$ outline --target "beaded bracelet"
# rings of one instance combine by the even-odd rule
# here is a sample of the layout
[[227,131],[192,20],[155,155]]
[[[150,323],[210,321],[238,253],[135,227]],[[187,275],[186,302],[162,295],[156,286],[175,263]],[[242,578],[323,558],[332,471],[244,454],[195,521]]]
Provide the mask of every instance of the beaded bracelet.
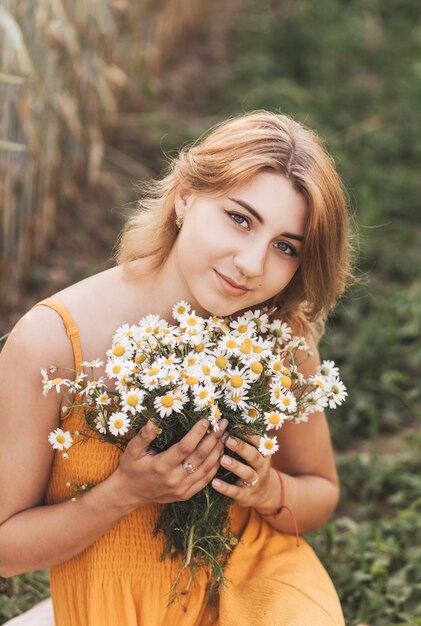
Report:
[[295,529],[296,541],[297,548],[299,545],[299,535],[298,524],[294,513],[285,503],[285,491],[284,484],[281,472],[275,470],[280,482],[281,490],[281,503],[280,507],[271,513],[267,514],[259,513],[263,517],[272,517],[274,518],[281,513],[284,509],[288,511],[293,521]]

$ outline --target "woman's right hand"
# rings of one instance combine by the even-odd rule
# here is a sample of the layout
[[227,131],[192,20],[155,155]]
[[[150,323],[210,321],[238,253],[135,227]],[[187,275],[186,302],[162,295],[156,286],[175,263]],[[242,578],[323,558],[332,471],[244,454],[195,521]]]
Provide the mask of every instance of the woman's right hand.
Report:
[[[157,453],[151,450],[149,446],[157,435],[155,424],[150,420],[129,443],[112,478],[115,482],[116,492],[120,505],[124,503],[130,511],[149,503],[167,503],[189,499],[211,482],[220,466],[220,458],[224,450],[223,435],[228,422],[221,419],[219,431],[207,434],[209,423],[207,419],[202,419],[178,442],[163,452]],[[187,470],[182,463],[189,464]]]

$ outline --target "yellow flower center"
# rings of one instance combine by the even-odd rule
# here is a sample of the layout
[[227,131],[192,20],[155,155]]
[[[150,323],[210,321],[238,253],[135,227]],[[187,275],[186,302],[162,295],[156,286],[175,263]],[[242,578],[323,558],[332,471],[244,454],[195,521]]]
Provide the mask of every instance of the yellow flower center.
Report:
[[254,362],[252,362],[250,366],[251,371],[255,374],[261,374],[263,370],[263,366],[260,362],[256,361]]
[[123,420],[120,418],[114,420],[114,426],[116,429],[120,429],[123,425]]
[[236,347],[236,341],[232,339],[230,339],[226,341],[226,346],[231,349]]
[[59,434],[59,435],[56,436],[56,439],[57,443],[62,444],[64,444],[66,440],[65,439],[64,435]]
[[282,404],[285,406],[289,406],[291,405],[291,401],[290,398],[287,397],[282,399]]
[[253,347],[253,352],[257,354],[260,354],[261,353],[263,349],[262,347],[257,345]]
[[214,414],[214,418],[217,420],[219,420],[221,416],[221,412],[219,408],[216,408]]
[[282,363],[278,361],[274,363],[273,366],[274,371],[278,372],[281,371],[282,367]]
[[244,354],[250,354],[252,347],[249,342],[244,342],[240,347],[241,352]]
[[231,386],[235,388],[239,388],[242,387],[243,383],[244,382],[242,377],[238,375],[234,375],[231,379]]
[[281,380],[283,387],[290,388],[291,386],[291,378],[288,376],[283,376],[281,379]]
[[274,444],[273,444],[272,440],[269,439],[264,442],[264,446],[267,450],[271,450],[272,449]]
[[134,360],[136,364],[140,364],[144,362],[146,358],[146,355],[142,354],[137,354]]
[[161,398],[161,404],[166,408],[170,408],[174,405],[174,401],[172,397],[168,395],[166,395]]
[[209,376],[211,372],[211,370],[209,366],[207,365],[203,365],[202,368],[203,373],[207,376]]
[[244,324],[238,326],[238,331],[239,333],[243,333],[247,332],[248,328],[248,326]]
[[195,326],[197,324],[197,320],[194,318],[188,318],[187,323],[190,326]]
[[56,385],[64,381],[63,380],[62,378],[54,378],[56,379],[52,380],[52,384]]
[[190,357],[187,362],[189,367],[190,366],[195,365],[197,361],[196,358],[192,357]]
[[126,350],[124,346],[117,344],[114,346],[113,353],[114,355],[118,357],[123,356]]
[[317,384],[318,387],[323,388],[324,386],[324,384],[322,380],[318,380],[316,384]]
[[206,398],[207,398],[209,392],[206,390],[202,390],[199,394],[199,398],[202,400]]
[[112,371],[114,374],[118,374],[121,370],[121,366],[119,365],[114,365],[112,369]]
[[271,424],[275,424],[273,425],[279,424],[280,420],[280,418],[278,414],[274,412],[270,414],[268,420]]
[[137,404],[139,400],[139,398],[136,394],[132,394],[127,397],[127,404],[132,407],[135,407]]
[[202,352],[204,348],[204,343],[203,342],[199,343],[196,347],[195,345],[195,351],[198,353]]
[[108,395],[106,394],[102,394],[99,398],[100,402],[106,402],[108,399]]
[[186,382],[188,386],[193,386],[197,384],[199,382],[197,378],[193,376],[188,376]]
[[247,411],[247,415],[251,418],[256,418],[257,416],[257,410],[253,408],[251,408]]
[[286,367],[282,367],[282,373],[287,376],[291,375],[290,374],[290,370]]
[[181,306],[177,307],[177,313],[180,315],[184,314],[186,311],[186,307],[184,306]]
[[234,396],[233,395],[232,400],[234,403],[239,403],[241,400],[241,396]]
[[158,367],[151,367],[148,372],[149,376],[155,376],[159,371]]
[[223,356],[220,356],[216,358],[216,364],[220,369],[224,369],[226,367],[227,363],[227,359]]
[[274,394],[276,398],[279,398],[281,394],[281,390],[279,388],[275,388],[274,390]]

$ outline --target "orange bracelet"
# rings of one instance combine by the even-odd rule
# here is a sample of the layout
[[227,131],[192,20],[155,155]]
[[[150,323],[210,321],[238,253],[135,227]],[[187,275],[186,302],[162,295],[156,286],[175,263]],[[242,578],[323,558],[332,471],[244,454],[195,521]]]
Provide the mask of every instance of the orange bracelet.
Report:
[[288,511],[293,521],[295,529],[296,538],[296,542],[297,548],[299,545],[299,533],[298,524],[294,513],[285,503],[285,491],[284,484],[281,472],[275,470],[280,482],[281,488],[281,504],[279,508],[273,513],[265,514],[260,513],[261,516],[266,517],[272,517],[274,518],[281,513],[284,509]]

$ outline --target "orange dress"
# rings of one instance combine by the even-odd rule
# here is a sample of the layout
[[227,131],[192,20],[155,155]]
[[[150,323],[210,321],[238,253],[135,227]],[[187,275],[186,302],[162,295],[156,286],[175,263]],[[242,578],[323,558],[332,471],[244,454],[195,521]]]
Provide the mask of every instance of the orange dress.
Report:
[[[114,527],[77,556],[51,569],[50,580],[56,626],[310,626],[344,626],[343,614],[332,582],[310,546],[302,538],[297,549],[295,536],[285,535],[271,527],[255,510],[232,506],[232,526],[241,536],[241,540],[234,550],[226,570],[229,581],[220,595],[217,608],[210,609],[206,600],[206,591],[209,579],[205,570],[199,573],[195,584],[180,602],[167,606],[170,587],[178,568],[178,561],[159,561],[164,546],[162,537],[152,538],[152,533],[161,505],[151,504],[142,507],[121,519]],[[111,444],[90,440],[72,449],[67,460],[56,453],[46,496],[46,504],[58,503],[72,498],[72,491],[66,484],[99,483],[112,473],[118,464],[121,453]],[[53,309],[61,316],[73,347],[76,371],[81,369],[82,356],[76,327],[68,311],[59,300],[50,298],[40,303]],[[73,431],[83,427],[83,415],[75,408],[62,421],[63,429]]]

